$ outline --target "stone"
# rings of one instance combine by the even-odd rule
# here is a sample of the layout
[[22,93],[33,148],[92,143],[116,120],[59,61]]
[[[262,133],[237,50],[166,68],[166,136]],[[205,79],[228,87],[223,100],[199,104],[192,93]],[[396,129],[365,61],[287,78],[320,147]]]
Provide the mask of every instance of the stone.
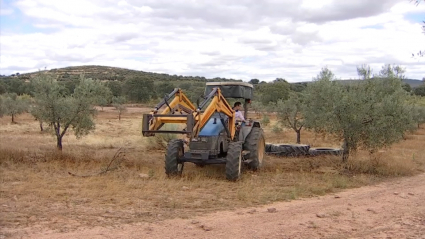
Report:
[[141,178],[149,178],[149,175],[148,174],[140,173],[139,176]]
[[257,210],[255,209],[251,209],[253,210],[249,210],[247,213],[253,214],[257,212]]
[[375,214],[377,214],[377,213],[374,209],[370,208],[369,208],[366,210]]
[[211,231],[212,229],[213,228],[206,225],[202,224],[204,225],[199,226],[205,231]]
[[274,213],[277,212],[276,208],[269,208],[266,210],[270,213]]

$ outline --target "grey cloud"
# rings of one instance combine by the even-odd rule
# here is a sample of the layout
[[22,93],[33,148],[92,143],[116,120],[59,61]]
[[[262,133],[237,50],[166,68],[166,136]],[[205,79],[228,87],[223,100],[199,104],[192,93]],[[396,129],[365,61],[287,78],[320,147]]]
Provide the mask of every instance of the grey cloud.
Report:
[[209,61],[203,63],[199,63],[191,64],[191,68],[193,66],[222,66],[232,62],[237,61],[243,58],[243,57],[238,56],[226,55],[219,55],[221,56],[216,56],[212,57]]
[[89,62],[97,58],[98,57],[88,57],[82,54],[61,54],[51,51],[50,51],[46,53],[46,55],[47,59],[62,62],[80,62],[84,63]]
[[3,74],[3,72],[9,72],[13,74],[14,73],[22,71],[26,72],[30,70],[33,70],[34,68],[35,67],[21,66],[16,65],[12,65],[7,67],[2,68],[4,67],[1,68],[2,72],[1,74]]
[[145,1],[130,0],[130,4],[137,6],[150,6],[153,10],[148,16],[154,18],[173,19],[175,24],[183,19],[200,20],[211,27],[214,25],[222,27],[239,27],[244,26],[256,28],[260,25],[274,23],[276,19],[293,19],[294,22],[303,21],[318,23],[323,23],[329,21],[335,21],[346,20],[361,17],[367,17],[377,15],[387,10],[396,3],[403,0],[389,0],[371,1],[367,0],[345,1],[335,1],[328,7],[316,9],[302,9],[300,6],[300,1],[292,0],[284,0],[278,1],[274,0],[256,1],[252,0],[232,1],[219,0],[211,2],[205,2],[203,3],[178,0],[170,2],[165,0]]
[[[205,2],[201,3],[197,2],[156,0],[157,1],[143,1],[129,0],[128,2],[133,5],[139,7],[148,6],[154,10],[145,16],[148,20],[157,21],[160,19],[172,19],[172,24],[177,25],[181,21],[190,20],[188,23],[192,26],[191,22],[196,23],[203,23],[203,25],[207,25],[211,28],[216,27],[224,27],[228,28],[239,27],[251,27],[255,28],[264,23],[268,23],[271,18],[281,18],[294,11],[298,6],[297,1],[293,0],[279,1],[256,1],[252,0],[238,1],[229,1],[219,0],[211,2]],[[138,19],[137,16],[134,20]]]
[[253,37],[254,38],[244,37],[238,39],[238,42],[248,45],[252,46],[254,49],[262,51],[275,51],[279,49],[280,47],[277,43],[268,39],[261,39]]
[[130,32],[126,33],[122,33],[118,35],[115,36],[113,40],[114,43],[124,42],[138,37],[139,35],[138,33]]
[[211,56],[215,56],[220,55],[220,52],[218,51],[203,51],[205,52],[200,52],[201,54]]
[[[228,1],[222,0],[201,2],[197,1],[192,1],[176,0],[172,1],[164,0],[127,0],[129,5],[120,6],[117,1],[108,0],[106,1],[97,1],[99,8],[93,16],[96,20],[94,24],[108,24],[116,22],[125,23],[132,23],[136,24],[140,22],[150,23],[156,26],[166,26],[169,30],[174,31],[175,26],[180,26],[191,27],[184,30],[189,31],[197,31],[201,29],[234,28],[242,29],[246,28],[251,29],[257,29],[261,26],[271,26],[270,28],[274,33],[285,35],[290,33],[295,30],[294,24],[301,21],[320,23],[331,21],[347,20],[352,18],[372,16],[384,12],[397,2],[403,1],[401,0],[389,0],[371,1],[367,0],[345,1],[334,1],[331,6],[321,9],[316,9],[310,10],[301,8],[300,1],[294,0],[266,0],[262,1],[250,0],[238,0]],[[35,23],[72,25],[74,24],[66,19],[45,19],[36,19]],[[288,25],[277,25],[274,23],[283,19],[292,20],[293,23]],[[152,11],[141,12],[137,9],[143,7],[152,9]],[[84,16],[79,18],[88,20],[87,25],[93,24]],[[20,9],[25,13],[25,9]]]
[[275,24],[270,26],[270,29],[272,33],[283,35],[289,35],[296,31],[297,25],[296,23],[291,22],[289,23],[284,25],[280,24]]
[[246,38],[239,38],[238,41],[245,44],[269,44],[273,43],[272,41],[267,39],[262,39],[250,38],[244,37]]
[[356,0],[354,1],[334,1],[332,5],[324,8],[326,9],[310,10],[305,10],[303,13],[296,16],[295,19],[303,21],[318,23],[322,23],[330,21],[340,21],[352,19],[362,17],[368,17],[378,15],[388,10],[394,5],[401,0],[381,0],[377,1],[363,0]]
[[269,52],[278,51],[280,48],[281,47],[277,44],[272,44],[268,45],[257,45],[253,47],[256,49],[256,50]]
[[306,32],[296,31],[295,33],[290,36],[290,37],[294,43],[301,45],[305,45],[311,42],[320,42],[321,40],[320,36],[319,36],[317,31],[315,32]]

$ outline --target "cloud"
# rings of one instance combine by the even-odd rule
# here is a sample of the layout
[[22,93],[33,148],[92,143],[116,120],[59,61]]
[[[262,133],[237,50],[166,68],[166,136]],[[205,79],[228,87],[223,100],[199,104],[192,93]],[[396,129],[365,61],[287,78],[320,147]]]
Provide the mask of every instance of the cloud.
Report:
[[[418,14],[425,11],[425,3],[417,7],[404,0],[358,1],[271,0],[205,1],[165,0],[95,0],[91,1],[17,0],[7,5],[9,15],[2,15],[3,24],[10,30],[1,33],[0,75],[35,70],[41,67],[54,68],[76,65],[90,64],[114,66],[139,70],[173,74],[206,76],[210,78],[223,77],[247,80],[254,78],[269,81],[279,77],[295,82],[309,80],[317,74],[324,65],[330,67],[337,76],[347,78],[356,77],[356,65],[367,63],[377,67],[386,63],[393,63],[407,66],[407,77],[422,79],[425,74],[425,60],[412,59],[411,54],[422,49],[425,36],[421,31],[421,24],[412,20],[412,14]],[[23,29],[32,28],[31,32],[13,31],[12,21]]]
[[15,11],[11,8],[0,8],[0,16],[12,15],[14,12]]
[[322,23],[332,21],[340,21],[358,18],[374,16],[378,15],[385,12],[393,6],[400,1],[396,0],[391,0],[371,1],[367,0],[345,1],[340,1],[334,0],[319,9],[308,9],[308,8],[303,11],[304,14],[300,15],[299,19],[310,22],[318,23]]

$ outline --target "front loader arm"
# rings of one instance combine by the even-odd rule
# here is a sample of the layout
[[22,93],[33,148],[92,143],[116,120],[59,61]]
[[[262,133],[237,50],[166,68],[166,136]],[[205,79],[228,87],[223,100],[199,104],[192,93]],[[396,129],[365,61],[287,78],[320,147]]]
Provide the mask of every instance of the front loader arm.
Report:
[[[186,134],[191,138],[197,138],[201,129],[205,126],[208,121],[215,112],[219,112],[224,114],[229,117],[228,130],[230,138],[233,139],[235,134],[235,113],[222,94],[220,88],[214,88],[214,89],[199,106],[197,109],[193,104],[184,94],[181,89],[176,89],[170,94],[168,98],[174,95],[174,99],[169,103],[165,99],[160,102],[150,114],[145,114],[143,117],[143,136],[154,136],[155,133],[181,133]],[[168,123],[181,124],[186,124],[186,130],[180,131],[172,130],[174,131],[160,130],[163,125]],[[159,114],[157,114],[158,110],[165,105],[167,103],[167,107]],[[205,112],[200,111],[206,106]],[[208,106],[207,105],[210,100],[211,100]]]
[[[176,88],[176,89],[162,100],[154,109],[150,114],[143,114],[143,121],[142,130],[143,136],[147,137],[156,135],[154,133],[188,133],[185,131],[160,131],[162,126],[167,123],[189,123],[193,122],[188,115],[192,116],[193,112],[195,112],[196,108],[193,104],[183,92],[181,89]],[[158,115],[158,112],[165,104],[166,106]],[[172,98],[171,102],[167,101]]]
[[[181,89],[176,89],[167,97],[170,98],[174,94],[174,98],[169,104],[165,98],[156,106],[154,111],[150,114],[155,115],[161,107],[167,104],[167,107],[159,114],[162,115],[173,114],[178,113],[182,114],[184,112],[190,114],[194,112],[196,108],[193,104],[183,92]],[[153,131],[160,129],[164,123],[186,123],[188,118],[183,116],[181,117],[163,117],[159,118],[155,117],[151,125],[150,123],[149,130]]]

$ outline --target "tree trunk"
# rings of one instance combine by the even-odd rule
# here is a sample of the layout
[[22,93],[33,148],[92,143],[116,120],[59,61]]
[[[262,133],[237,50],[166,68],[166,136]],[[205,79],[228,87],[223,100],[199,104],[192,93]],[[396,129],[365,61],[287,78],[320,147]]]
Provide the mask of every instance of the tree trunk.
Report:
[[57,139],[57,149],[60,151],[62,151],[62,138],[63,136],[60,132],[60,123],[58,122],[56,126],[54,123],[55,128],[55,132]]
[[58,136],[57,137],[57,149],[60,151],[62,151],[62,137]]
[[297,142],[295,143],[300,144],[300,137],[301,133],[300,135],[301,131],[302,130],[296,130],[297,138]]
[[15,123],[14,116],[14,114],[11,114],[12,119],[12,123]]
[[119,122],[121,119],[121,112],[119,112]]
[[40,129],[42,131],[44,131],[43,124],[43,122],[41,121],[39,121]]
[[347,140],[344,140],[342,148],[343,148],[342,161],[345,162],[348,160],[350,152],[349,151],[348,143]]

